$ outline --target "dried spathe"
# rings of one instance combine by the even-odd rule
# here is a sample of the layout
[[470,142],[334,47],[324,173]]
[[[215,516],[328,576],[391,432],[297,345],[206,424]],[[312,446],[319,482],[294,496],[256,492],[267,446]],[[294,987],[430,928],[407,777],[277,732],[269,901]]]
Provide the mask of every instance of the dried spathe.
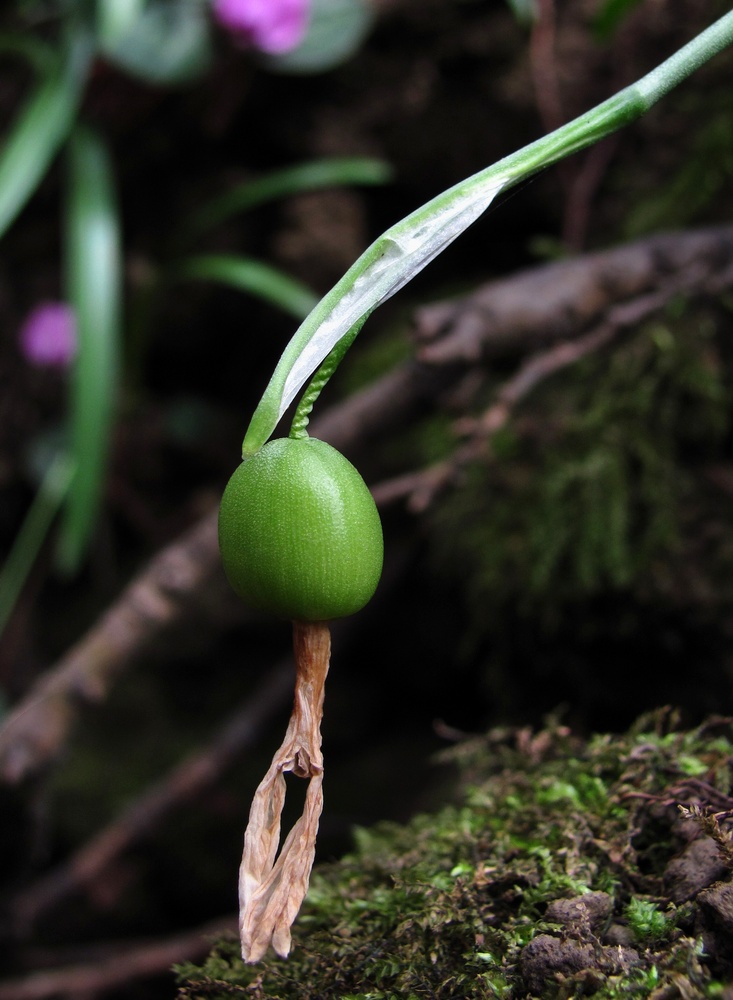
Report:
[[[239,880],[241,945],[244,961],[254,963],[263,958],[270,944],[282,958],[289,954],[291,942],[290,929],[306,894],[314,858],[316,837],[323,804],[323,763],[320,728],[323,708],[324,688],[330,657],[330,632],[327,624],[294,622],[293,633],[296,673],[294,706],[284,741],[254,796],[246,832]],[[285,776],[287,772],[309,781],[303,813],[286,838],[278,855],[282,813],[286,792]]]

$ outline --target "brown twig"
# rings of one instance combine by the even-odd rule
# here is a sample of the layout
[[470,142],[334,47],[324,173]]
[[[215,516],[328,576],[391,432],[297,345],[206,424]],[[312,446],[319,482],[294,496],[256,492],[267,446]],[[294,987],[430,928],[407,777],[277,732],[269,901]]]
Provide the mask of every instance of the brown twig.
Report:
[[[593,197],[599,186],[618,143],[614,137],[594,146],[580,157],[560,162],[557,167],[557,174],[565,193],[562,217],[562,242],[575,253],[581,250],[585,242]],[[556,50],[556,14],[554,0],[538,0],[535,19],[530,38],[529,59],[537,106],[544,132],[549,133],[566,122],[558,76]]]
[[90,963],[38,971],[26,976],[0,982],[0,1000],[43,1000],[60,997],[91,998],[100,993],[145,977],[167,973],[175,963],[198,960],[211,949],[211,939],[235,929],[237,920],[233,917],[212,921],[199,928],[168,937],[131,945],[122,945],[106,950],[105,957]]
[[570,178],[563,212],[562,231],[562,241],[572,252],[577,253],[584,247],[589,226],[592,203],[620,141],[617,136],[612,136],[595,145],[584,154],[577,169]]
[[458,471],[486,452],[489,439],[506,425],[516,406],[529,395],[532,390],[556,372],[577,362],[582,358],[608,344],[619,331],[605,324],[582,339],[558,345],[546,351],[536,353],[499,389],[497,401],[478,419],[466,419],[460,422],[460,429],[469,436],[448,458],[425,469],[418,470],[377,485],[373,489],[374,500],[380,505],[406,500],[411,511],[418,513],[426,509],[434,500],[437,494],[456,478]]
[[486,452],[489,439],[506,425],[515,408],[538,386],[559,371],[606,347],[623,331],[636,326],[661,310],[679,295],[694,292],[716,294],[733,285],[733,266],[713,275],[699,263],[689,266],[687,273],[675,275],[674,280],[665,282],[658,290],[620,304],[609,310],[605,320],[589,332],[574,340],[560,343],[547,350],[536,352],[523,363],[517,372],[499,388],[496,401],[478,418],[462,420],[458,426],[467,439],[448,458],[425,469],[412,472],[375,486],[373,492],[376,502],[383,505],[405,499],[412,511],[421,512],[433,501],[437,493],[455,479],[459,470]]
[[[548,133],[559,127],[563,122],[563,112],[557,76],[555,57],[555,9],[554,0],[538,0],[529,43],[529,59],[535,94],[535,99],[544,131]],[[557,166],[561,174],[565,171],[567,165],[563,162]]]
[[420,363],[432,366],[471,365],[509,354],[519,354],[578,336],[602,320],[609,309],[658,289],[662,282],[669,288],[686,277],[694,272],[701,283],[700,292],[707,291],[708,281],[724,273],[733,263],[733,225],[686,232],[657,235],[618,247],[527,269],[481,287],[468,296],[423,307],[416,312],[416,338]]

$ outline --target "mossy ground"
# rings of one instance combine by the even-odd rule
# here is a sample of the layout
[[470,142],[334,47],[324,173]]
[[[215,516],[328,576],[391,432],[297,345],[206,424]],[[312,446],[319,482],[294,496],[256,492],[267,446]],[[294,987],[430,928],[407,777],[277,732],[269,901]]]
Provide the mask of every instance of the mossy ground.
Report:
[[462,771],[458,801],[434,814],[419,816],[405,826],[390,824],[356,832],[356,851],[341,861],[316,868],[307,900],[294,928],[293,952],[287,961],[271,957],[255,967],[242,964],[236,940],[218,941],[204,965],[180,967],[180,998],[245,996],[265,1000],[385,1000],[541,997],[556,1000],[592,995],[600,1000],[631,997],[664,1000],[733,996],[733,890],[727,822],[732,810],[733,719],[713,719],[691,732],[676,730],[673,714],[665,711],[643,719],[624,737],[604,735],[582,742],[556,723],[541,731],[499,730],[458,745],[446,757]]

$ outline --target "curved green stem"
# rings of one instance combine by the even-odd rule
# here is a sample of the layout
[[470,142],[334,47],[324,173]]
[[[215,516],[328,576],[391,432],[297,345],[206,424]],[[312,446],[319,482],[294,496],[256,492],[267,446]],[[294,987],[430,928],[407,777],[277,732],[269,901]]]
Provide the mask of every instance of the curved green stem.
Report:
[[364,316],[358,323],[354,325],[332,350],[326,358],[309,384],[296,410],[288,437],[297,439],[307,437],[307,427],[312,409],[315,402],[328,381],[331,377],[353,342],[362,326],[368,317]]
[[485,211],[496,195],[542,169],[593,144],[642,116],[653,104],[714,55],[733,42],[733,12],[728,13],[642,79],[576,119],[450,188],[385,232],[361,256],[302,323],[287,346],[256,409],[244,439],[243,456],[254,454],[268,439],[293,399],[331,351],[354,326],[360,326],[372,310],[401,288]]

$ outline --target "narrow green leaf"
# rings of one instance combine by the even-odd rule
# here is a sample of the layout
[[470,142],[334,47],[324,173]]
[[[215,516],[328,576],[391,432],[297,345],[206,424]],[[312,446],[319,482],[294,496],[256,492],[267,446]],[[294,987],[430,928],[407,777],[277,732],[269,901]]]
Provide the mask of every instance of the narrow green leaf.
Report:
[[88,68],[90,55],[87,40],[79,35],[43,73],[34,91],[12,125],[0,153],[0,237],[8,229],[35,190],[71,128],[76,114]]
[[387,182],[391,176],[391,169],[384,161],[367,157],[339,157],[312,161],[271,173],[261,178],[237,185],[223,195],[204,205],[192,219],[189,228],[195,232],[200,232],[215,225],[236,214],[272,201],[308,191],[344,185],[375,185]]
[[70,143],[65,232],[67,299],[74,310],[77,322],[78,346],[72,381],[70,428],[71,452],[76,471],[73,486],[64,509],[59,539],[58,560],[60,569],[69,573],[77,569],[84,555],[97,518],[107,466],[117,389],[121,309],[121,257],[119,223],[111,167],[106,150],[98,136],[88,129],[78,129]]
[[184,261],[176,272],[178,276],[216,282],[256,296],[277,306],[298,319],[305,317],[319,299],[308,287],[275,268],[254,259],[224,255],[202,255]]
[[59,454],[49,465],[5,562],[0,570],[0,634],[4,630],[51,525],[67,493],[72,479],[73,467],[67,455]]
[[315,307],[298,329],[284,351],[252,419],[243,444],[243,455],[253,454],[264,444],[301,388],[340,340],[355,326],[361,327],[367,316],[380,304],[397,292],[482,214],[502,188],[509,185],[508,174],[491,170],[465,181],[434,199],[389,229],[366,250],[338,283]]

